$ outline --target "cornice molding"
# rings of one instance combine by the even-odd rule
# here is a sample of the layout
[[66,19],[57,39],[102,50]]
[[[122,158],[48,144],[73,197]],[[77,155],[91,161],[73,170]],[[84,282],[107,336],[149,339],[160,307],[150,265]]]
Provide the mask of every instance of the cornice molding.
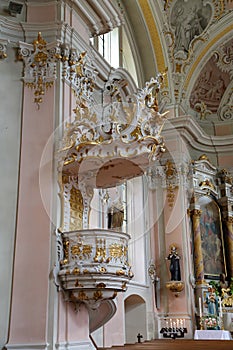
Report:
[[190,145],[192,149],[196,150],[200,153],[211,153],[209,154],[219,153],[222,155],[223,153],[227,154],[232,153],[233,145],[233,135],[215,136],[207,135],[195,121],[189,116],[181,116],[181,117],[170,119],[165,123],[164,128],[162,134],[165,138],[168,137],[171,132],[174,133],[174,128],[185,141]]
[[116,27],[119,27],[123,22],[123,15],[120,8],[115,5],[113,1],[102,0],[101,4],[96,0],[73,0],[72,2],[79,10],[79,14],[87,25],[89,29],[92,36],[94,36],[106,33],[112,30]]
[[[97,51],[84,40],[82,38],[76,30],[66,23],[62,22],[52,23],[32,23],[22,22],[20,23],[13,20],[10,20],[0,15],[0,41],[5,43],[9,46],[17,48],[19,47],[19,42],[24,42],[30,45],[38,34],[40,31],[47,42],[50,42],[60,40],[61,44],[65,43],[70,48],[76,49],[80,52],[87,51],[89,58],[93,60],[97,70],[99,72],[96,83],[99,88],[103,88],[103,82],[107,80],[112,70],[111,66],[103,58]],[[127,71],[121,68],[121,74],[127,78],[135,88],[135,84]]]
[[20,40],[24,40],[24,36],[22,28],[20,23],[10,19],[3,16],[0,16],[0,38],[4,40],[9,40],[9,41],[14,43],[19,41]]
[[13,343],[15,344],[8,343],[7,345],[6,343],[6,348],[10,350],[47,350],[49,345],[50,344],[44,343]]

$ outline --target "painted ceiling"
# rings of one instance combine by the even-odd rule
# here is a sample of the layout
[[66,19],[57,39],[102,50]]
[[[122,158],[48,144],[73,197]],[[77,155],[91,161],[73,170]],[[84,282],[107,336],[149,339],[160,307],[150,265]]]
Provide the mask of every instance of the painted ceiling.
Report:
[[159,71],[163,72],[167,69],[167,83],[163,90],[161,98],[168,108],[176,105],[177,115],[187,114],[193,116],[208,133],[215,133],[208,126],[209,122],[214,123],[226,123],[230,125],[228,132],[233,133],[233,29],[233,0],[144,0],[122,0],[121,4],[125,12],[127,23],[131,28],[131,32],[140,58],[142,70],[141,79],[143,83]]

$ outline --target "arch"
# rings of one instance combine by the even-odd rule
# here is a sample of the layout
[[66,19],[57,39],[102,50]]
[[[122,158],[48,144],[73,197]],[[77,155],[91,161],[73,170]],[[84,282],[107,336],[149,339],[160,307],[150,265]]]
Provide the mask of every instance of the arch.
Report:
[[147,336],[146,315],[146,302],[141,296],[134,294],[127,297],[124,302],[125,316],[125,342],[128,343],[133,343],[137,342],[137,336],[139,332],[143,337],[142,340],[146,340]]
[[130,179],[139,176],[143,175],[143,170],[138,163],[136,159],[134,161],[127,159],[116,157],[109,160],[102,165],[99,169],[96,178],[96,188],[102,188],[113,187],[121,183],[127,179]]

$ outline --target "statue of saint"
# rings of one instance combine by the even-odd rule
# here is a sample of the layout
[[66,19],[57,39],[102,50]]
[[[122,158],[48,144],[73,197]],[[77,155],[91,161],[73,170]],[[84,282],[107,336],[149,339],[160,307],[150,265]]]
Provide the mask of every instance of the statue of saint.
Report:
[[218,315],[218,300],[217,296],[215,292],[215,290],[212,286],[208,288],[208,292],[206,294],[206,302],[208,310],[208,314],[213,315]]
[[121,230],[122,228],[124,217],[124,211],[119,209],[115,207],[114,206],[108,214],[108,228],[110,229],[114,229]]
[[177,252],[177,248],[174,246],[172,246],[171,249],[170,253],[166,259],[169,260],[170,260],[170,265],[171,281],[181,281],[180,264],[180,257]]

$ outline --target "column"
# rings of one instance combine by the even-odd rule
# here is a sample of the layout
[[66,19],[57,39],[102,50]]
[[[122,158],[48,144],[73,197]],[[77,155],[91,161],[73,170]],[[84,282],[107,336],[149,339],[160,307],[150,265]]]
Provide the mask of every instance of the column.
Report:
[[194,240],[194,260],[195,276],[196,282],[201,285],[204,281],[204,267],[202,250],[201,243],[200,219],[201,214],[201,210],[197,209],[193,209],[191,212]]
[[227,256],[227,264],[228,272],[230,276],[228,277],[233,277],[233,217],[227,217],[226,220],[226,226],[227,230],[226,235]]

